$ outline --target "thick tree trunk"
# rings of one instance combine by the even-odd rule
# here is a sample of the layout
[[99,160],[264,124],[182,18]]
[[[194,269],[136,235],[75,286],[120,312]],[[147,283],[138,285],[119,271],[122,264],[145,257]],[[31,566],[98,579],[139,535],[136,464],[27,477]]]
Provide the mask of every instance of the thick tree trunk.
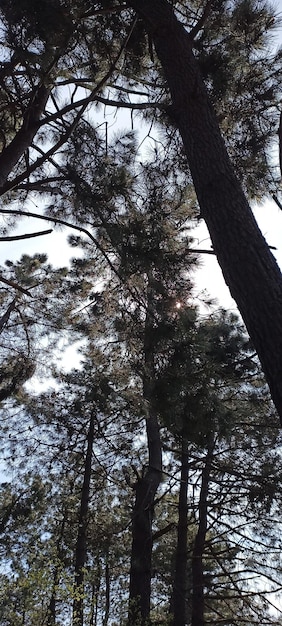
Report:
[[178,510],[177,543],[175,568],[173,586],[172,606],[173,622],[173,626],[185,626],[187,623],[187,545],[188,523],[187,517],[188,513],[187,495],[188,489],[188,442],[183,437],[182,441],[181,462],[181,478],[179,495]]
[[151,588],[151,567],[153,542],[152,533],[152,522],[155,496],[160,483],[162,470],[162,451],[158,418],[153,406],[155,373],[154,368],[154,349],[152,343],[152,333],[154,314],[153,304],[154,296],[149,279],[147,305],[147,311],[144,336],[144,361],[143,396],[147,410],[146,429],[149,461],[143,476],[137,481],[132,523],[132,541],[129,598],[128,626],[142,626],[149,623]]
[[87,555],[87,528],[91,474],[92,458],[94,435],[95,414],[91,414],[87,439],[87,448],[85,462],[83,485],[82,487],[78,526],[78,532],[75,550],[75,574],[74,589],[73,612],[73,626],[83,626],[83,604],[84,582],[84,571]]
[[211,435],[207,451],[204,468],[203,467],[199,505],[199,517],[198,528],[194,543],[192,558],[192,615],[191,626],[204,626],[204,610],[205,606],[204,587],[204,573],[203,558],[206,540],[207,524],[208,500],[208,491],[213,451],[213,436]]
[[215,113],[211,105],[196,61],[193,55],[191,41],[187,32],[174,16],[172,4],[165,0],[131,0],[130,4],[146,21],[151,31],[156,50],[166,76],[172,99],[171,113],[182,137],[202,215],[206,222],[216,254],[226,282],[237,304],[262,364],[277,411],[282,419],[282,278],[281,272],[268,246],[257,225],[242,189],[240,182],[236,177],[220,132]]

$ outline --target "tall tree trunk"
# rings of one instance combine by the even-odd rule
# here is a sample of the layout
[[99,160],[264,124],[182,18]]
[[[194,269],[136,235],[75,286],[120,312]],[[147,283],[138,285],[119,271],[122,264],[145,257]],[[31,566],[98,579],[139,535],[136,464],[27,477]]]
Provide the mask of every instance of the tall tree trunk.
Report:
[[188,441],[182,437],[181,464],[181,478],[179,495],[178,510],[177,541],[175,567],[173,586],[172,603],[173,626],[185,626],[187,623],[187,557],[188,511],[187,497],[188,487]]
[[91,473],[94,432],[95,416],[92,412],[90,419],[89,428],[87,436],[87,448],[85,462],[84,474],[81,497],[78,526],[78,532],[75,550],[75,568],[74,589],[73,612],[73,626],[83,626],[83,603],[84,581],[84,568],[86,563],[87,553],[87,531],[88,515],[90,488]]
[[129,617],[128,622],[129,626],[140,626],[148,623],[150,612],[152,548],[153,544],[152,535],[152,524],[154,501],[161,477],[161,448],[159,432],[159,426],[155,417],[151,413],[147,420],[147,435],[149,444],[149,448],[158,448],[157,457],[151,451],[149,464],[143,477],[137,482],[136,489],[135,503],[133,511],[132,530],[132,541],[129,596]]
[[173,12],[172,4],[165,0],[130,0],[130,4],[145,19],[151,32],[157,53],[162,65],[170,91],[172,100],[171,115],[182,137],[202,215],[206,222],[215,252],[223,273],[224,278],[239,309],[258,354],[268,382],[274,403],[282,421],[282,277],[281,272],[256,222],[244,193],[240,182],[236,177],[220,132],[215,113],[209,99],[199,68],[192,51],[192,42],[187,31],[178,21]]
[[105,573],[105,612],[103,620],[103,626],[107,626],[108,624],[109,617],[110,613],[110,570],[108,560],[108,555],[106,556]]
[[64,510],[63,514],[63,518],[60,527],[60,531],[59,536],[56,543],[56,552],[55,556],[57,564],[55,566],[53,576],[53,581],[51,595],[48,608],[47,617],[47,626],[55,626],[56,622],[56,613],[57,591],[58,587],[60,578],[61,566],[62,561],[63,563],[62,548],[62,542],[64,535],[66,519],[66,513]]
[[204,573],[203,558],[206,540],[207,524],[208,500],[208,491],[210,475],[214,444],[213,435],[210,435],[204,467],[202,471],[202,475],[199,505],[199,519],[198,528],[194,543],[192,558],[192,615],[191,626],[204,626],[204,609],[205,605],[204,598]]
[[98,618],[98,611],[99,595],[101,584],[101,569],[99,560],[97,560],[97,574],[95,582],[93,582],[92,589],[91,605],[90,614],[89,626],[97,626]]
[[151,567],[153,542],[152,533],[152,522],[155,496],[160,483],[162,470],[162,451],[159,426],[157,414],[154,408],[154,389],[155,379],[153,337],[152,333],[154,316],[153,300],[154,296],[149,277],[146,318],[144,336],[144,358],[143,397],[147,408],[146,429],[149,462],[142,477],[137,481],[132,523],[132,541],[129,598],[129,607],[128,622],[129,626],[139,626],[149,624],[151,588]]

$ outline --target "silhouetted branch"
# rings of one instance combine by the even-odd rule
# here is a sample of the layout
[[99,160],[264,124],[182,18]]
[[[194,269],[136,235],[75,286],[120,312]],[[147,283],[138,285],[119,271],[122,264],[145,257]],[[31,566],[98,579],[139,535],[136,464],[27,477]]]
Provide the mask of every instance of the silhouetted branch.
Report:
[[277,196],[273,194],[273,199],[277,205],[280,209],[281,211],[282,209],[282,205],[278,199]]
[[23,288],[19,285],[13,281],[5,278],[0,274],[0,282],[2,282],[7,285],[12,287],[13,288],[30,297],[31,297],[31,295],[29,291]]
[[0,237],[0,241],[10,241],[26,239],[44,235],[52,233],[53,231],[52,229],[48,229],[48,230],[36,232],[34,233],[27,233],[22,235],[6,236]]
[[278,132],[279,142],[279,159],[281,178],[282,176],[282,112],[281,110],[280,116],[280,120]]

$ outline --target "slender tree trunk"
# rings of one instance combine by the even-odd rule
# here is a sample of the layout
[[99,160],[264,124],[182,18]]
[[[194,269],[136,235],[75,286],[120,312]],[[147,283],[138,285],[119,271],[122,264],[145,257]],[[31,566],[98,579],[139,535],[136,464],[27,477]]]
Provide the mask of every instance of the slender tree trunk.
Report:
[[92,412],[90,419],[89,428],[87,438],[87,448],[85,461],[84,476],[82,489],[79,515],[78,530],[75,552],[75,568],[74,589],[73,612],[73,626],[83,626],[83,603],[84,581],[84,568],[86,563],[87,553],[87,534],[88,513],[91,475],[92,457],[94,434],[95,415]]
[[208,491],[214,443],[213,440],[213,435],[210,435],[204,468],[203,467],[199,505],[199,519],[198,528],[194,543],[192,558],[192,617],[191,626],[204,626],[204,610],[205,606],[204,589],[204,571],[203,558],[206,540],[207,524],[208,500]]
[[65,512],[64,510],[62,522],[60,526],[60,531],[58,539],[56,543],[56,559],[57,563],[54,570],[52,590],[48,608],[47,617],[47,626],[55,626],[56,622],[56,613],[57,591],[60,578],[60,573],[61,569],[60,565],[62,561],[62,552],[61,547],[62,541],[64,534],[66,518],[65,516]]
[[132,523],[132,541],[129,598],[129,609],[128,622],[129,626],[142,626],[149,623],[151,588],[151,567],[153,542],[152,533],[152,522],[155,496],[160,483],[162,470],[162,451],[158,418],[154,406],[154,385],[155,381],[153,337],[152,333],[154,314],[153,301],[154,297],[149,278],[147,305],[144,339],[144,361],[143,396],[147,409],[146,430],[149,460],[148,465],[142,477],[137,481]]
[[187,557],[188,511],[187,497],[188,487],[188,443],[186,439],[182,437],[181,466],[181,478],[179,495],[178,510],[177,540],[176,555],[172,600],[173,626],[185,626],[187,623]]
[[95,601],[96,597],[96,587],[93,583],[92,588],[91,600],[90,615],[89,626],[96,626],[96,621],[95,617],[96,611],[96,605]]
[[47,622],[47,626],[55,626],[56,622],[56,609],[57,593],[57,589],[59,581],[59,569],[58,565],[55,569],[53,579],[53,583],[52,592],[50,600],[48,609]]
[[98,609],[99,595],[101,583],[101,569],[99,559],[97,562],[97,584],[93,583],[92,588],[91,606],[90,617],[89,626],[97,626],[98,614]]
[[256,222],[244,193],[240,182],[236,177],[220,132],[215,113],[209,99],[199,68],[192,51],[192,42],[187,32],[174,15],[172,3],[165,0],[130,0],[130,4],[145,20],[151,32],[157,53],[162,65],[170,91],[172,100],[171,115],[181,134],[203,218],[205,219],[224,278],[239,309],[258,354],[268,382],[274,403],[282,421],[282,277],[281,272]]
[[[136,486],[136,490],[135,503],[133,511],[132,530],[132,542],[129,597],[129,618],[128,622],[129,626],[133,626],[142,625],[148,623],[150,612],[151,580],[151,567],[153,540],[152,539],[152,524],[154,501],[161,477],[161,455],[159,454],[158,464],[149,465],[145,472],[144,476],[139,480]],[[160,441],[158,424],[152,414],[147,421],[147,435],[151,445],[160,449]]]
[[103,620],[103,626],[107,626],[109,618],[110,610],[110,570],[108,560],[108,554],[107,556],[107,561],[105,567],[105,612]]

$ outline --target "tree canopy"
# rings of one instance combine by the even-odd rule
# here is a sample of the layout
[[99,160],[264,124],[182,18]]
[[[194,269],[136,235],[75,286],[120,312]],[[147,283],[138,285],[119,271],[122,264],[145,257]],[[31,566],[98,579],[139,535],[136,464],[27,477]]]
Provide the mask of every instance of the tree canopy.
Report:
[[[280,20],[270,2],[250,0],[130,0],[51,0],[3,1],[0,6],[1,48],[0,79],[0,180],[2,239],[13,238],[13,230],[24,216],[48,223],[48,228],[32,233],[36,238],[54,228],[67,228],[73,256],[67,267],[52,268],[45,253],[45,237],[38,239],[39,253],[6,263],[0,268],[0,349],[1,455],[6,476],[1,485],[1,522],[3,567],[1,571],[0,625],[145,626],[151,625],[202,626],[209,624],[280,624],[279,601],[281,586],[280,522],[281,494],[281,438],[274,407],[282,418],[282,275],[256,223],[249,203],[279,195],[280,175],[272,156],[280,117],[281,49],[273,50],[272,37]],[[207,223],[215,253],[250,336],[233,313],[200,309],[193,292],[194,271],[200,260],[192,228],[202,220]],[[75,347],[67,368],[60,363],[60,353]]]
[[[237,304],[261,360],[278,413],[282,414],[280,382],[281,372],[281,273],[253,217],[246,198],[260,198],[277,192],[278,177],[271,159],[271,144],[278,127],[281,62],[281,51],[270,52],[271,36],[278,22],[273,6],[264,2],[208,0],[202,8],[197,1],[170,2],[166,0],[123,2],[44,2],[39,5],[28,0],[17,6],[9,1],[2,3],[3,58],[1,68],[2,127],[1,180],[0,189],[7,202],[33,192],[51,194],[56,205],[65,181],[71,178],[68,164],[69,144],[72,134],[84,119],[92,128],[92,151],[96,152],[95,139],[95,113],[100,106],[130,109],[133,127],[137,115],[145,120],[171,160],[171,169],[178,168],[189,183],[193,179],[200,216],[206,221],[215,251],[226,282]],[[103,130],[107,141],[108,125],[105,121]],[[84,146],[76,144],[82,158]]]

